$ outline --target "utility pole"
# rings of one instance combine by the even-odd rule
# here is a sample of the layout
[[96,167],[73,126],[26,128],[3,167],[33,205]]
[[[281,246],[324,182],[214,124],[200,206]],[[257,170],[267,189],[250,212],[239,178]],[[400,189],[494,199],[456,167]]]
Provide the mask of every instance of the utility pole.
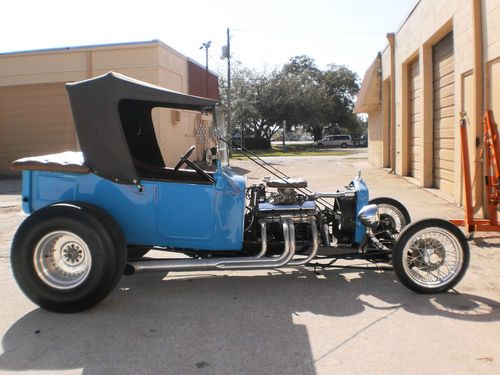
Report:
[[208,60],[208,49],[209,49],[211,45],[211,41],[207,41],[209,42],[202,43],[202,44],[199,49],[201,49],[205,48],[206,62],[206,88],[205,97],[209,98],[209,79]]
[[227,51],[226,49],[227,57],[227,106],[228,104],[227,113],[228,124],[227,126],[228,130],[228,134],[231,140],[231,61],[230,38],[230,30],[231,29],[227,28]]
[[[231,29],[227,28],[227,45],[222,47],[222,52],[221,59],[227,58],[227,118],[227,134],[230,140],[230,145],[232,146],[231,119],[231,62],[230,39],[230,30]],[[229,154],[231,155],[232,149],[230,146],[229,150]]]

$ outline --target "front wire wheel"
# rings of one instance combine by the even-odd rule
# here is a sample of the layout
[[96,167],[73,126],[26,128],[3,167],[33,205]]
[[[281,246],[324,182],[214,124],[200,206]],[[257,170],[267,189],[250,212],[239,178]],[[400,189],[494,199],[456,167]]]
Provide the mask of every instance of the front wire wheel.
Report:
[[396,244],[393,249],[393,263],[396,274],[402,283],[410,289],[419,293],[433,293],[442,292],[454,287],[463,277],[467,269],[470,256],[469,246],[463,233],[454,225],[446,221],[438,219],[425,219],[407,227],[400,235]]
[[388,248],[391,249],[393,244],[401,232],[407,225],[411,223],[411,218],[409,212],[402,203],[394,199],[385,197],[373,199],[368,203],[372,204],[376,204],[379,212],[379,224],[376,229],[372,229],[372,234],[383,244]]

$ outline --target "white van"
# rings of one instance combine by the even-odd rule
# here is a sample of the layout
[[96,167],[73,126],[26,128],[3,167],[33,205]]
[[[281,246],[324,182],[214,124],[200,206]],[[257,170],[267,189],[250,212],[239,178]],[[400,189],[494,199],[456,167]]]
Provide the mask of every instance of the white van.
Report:
[[313,145],[319,148],[326,147],[339,147],[339,146],[343,148],[349,147],[353,147],[354,145],[352,139],[350,135],[330,135],[319,141],[315,141]]

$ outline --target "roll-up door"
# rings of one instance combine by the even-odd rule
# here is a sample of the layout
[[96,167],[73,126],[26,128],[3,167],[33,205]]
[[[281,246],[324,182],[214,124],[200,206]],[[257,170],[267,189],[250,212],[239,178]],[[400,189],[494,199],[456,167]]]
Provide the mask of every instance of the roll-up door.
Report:
[[452,194],[455,180],[454,169],[455,162],[454,157],[455,140],[454,135],[455,120],[454,95],[455,86],[454,77],[454,60],[453,35],[451,32],[433,47],[433,186],[438,188],[448,193]]
[[70,107],[65,88],[63,83],[0,87],[0,174],[10,173],[10,163],[14,160],[22,157],[49,154],[76,149],[76,139]]
[[408,72],[409,76],[408,79],[409,85],[408,96],[409,112],[408,110],[409,120],[409,175],[421,180],[422,176],[422,165],[421,161],[422,149],[422,115],[421,111],[422,105],[420,71],[420,67],[418,59],[410,65]]

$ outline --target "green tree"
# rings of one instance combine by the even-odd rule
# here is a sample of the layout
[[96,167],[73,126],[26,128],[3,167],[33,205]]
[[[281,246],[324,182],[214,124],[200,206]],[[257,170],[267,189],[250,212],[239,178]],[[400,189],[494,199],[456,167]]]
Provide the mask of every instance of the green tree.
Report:
[[322,77],[323,84],[326,90],[328,101],[331,104],[324,109],[325,121],[330,125],[337,124],[348,133],[356,135],[361,134],[359,127],[361,123],[359,118],[353,112],[356,96],[359,91],[358,76],[343,65],[330,64],[327,70],[323,72]]
[[[253,135],[259,138],[270,140],[271,136],[278,130],[274,113],[276,105],[274,94],[275,89],[273,79],[276,74],[275,72],[259,72],[249,69],[237,64],[232,71],[231,102],[231,109],[232,113],[231,120],[233,133],[244,131],[245,135]],[[226,93],[227,91],[226,81],[223,77],[220,81],[223,103],[227,103]]]
[[[362,133],[362,121],[352,112],[355,98],[359,90],[358,79],[357,75],[344,66],[332,64],[324,71],[320,70],[316,65],[314,60],[306,55],[292,57],[280,70],[275,70],[268,72],[259,72],[245,68],[238,63],[232,72],[232,129],[239,129],[255,136],[269,140],[274,133],[281,128],[282,121],[286,120],[289,128],[302,127],[313,133],[315,140],[322,139],[324,128],[334,132],[350,133],[356,136]],[[226,84],[225,80],[221,79],[221,92],[225,103]]]

